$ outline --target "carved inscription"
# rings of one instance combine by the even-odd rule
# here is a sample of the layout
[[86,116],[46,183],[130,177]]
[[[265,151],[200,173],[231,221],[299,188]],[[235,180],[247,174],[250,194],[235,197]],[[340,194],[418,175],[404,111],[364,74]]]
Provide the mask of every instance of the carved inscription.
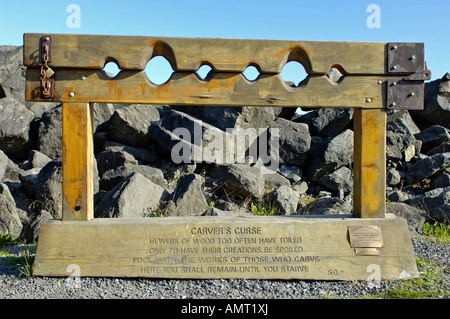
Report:
[[320,262],[320,257],[304,249],[304,242],[301,234],[293,236],[288,234],[275,236],[269,230],[259,226],[233,226],[205,227],[192,226],[187,228],[185,233],[164,237],[153,237],[148,239],[148,256],[134,256],[131,261],[134,266],[139,267],[141,273],[146,274],[178,273],[203,274],[221,274],[226,273],[235,274],[260,273],[309,272],[314,265]]

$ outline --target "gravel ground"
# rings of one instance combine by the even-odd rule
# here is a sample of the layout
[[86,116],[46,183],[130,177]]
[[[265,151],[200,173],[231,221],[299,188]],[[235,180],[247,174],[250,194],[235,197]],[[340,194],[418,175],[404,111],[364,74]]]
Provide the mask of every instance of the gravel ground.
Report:
[[[240,279],[224,280],[220,279],[208,280],[176,280],[130,279],[100,278],[81,278],[77,288],[74,281],[72,286],[68,284],[67,278],[26,278],[20,274],[20,267],[7,263],[10,259],[33,246],[7,246],[1,250],[8,250],[11,254],[7,257],[0,257],[0,299],[167,299],[282,299],[311,299],[330,298],[349,299],[379,295],[394,288],[400,282],[382,281],[378,287],[369,287],[368,283],[364,281],[355,282],[333,281],[310,281],[252,280]],[[415,255],[438,265],[443,270],[438,282],[430,285],[429,290],[439,291],[437,298],[450,298],[450,245],[437,243],[423,239],[415,239],[413,243]]]

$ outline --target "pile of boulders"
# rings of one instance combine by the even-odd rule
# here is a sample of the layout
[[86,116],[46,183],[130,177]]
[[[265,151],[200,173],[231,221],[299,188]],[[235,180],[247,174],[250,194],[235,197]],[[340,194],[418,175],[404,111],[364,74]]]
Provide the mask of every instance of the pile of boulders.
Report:
[[[94,148],[95,158],[94,201],[96,218],[139,218],[194,215],[213,216],[238,216],[252,214],[352,214],[353,158],[353,109],[315,109],[299,115],[294,109],[271,107],[234,107],[94,104]],[[35,103],[24,101],[25,68],[22,64],[22,47],[0,46],[0,232],[28,242],[36,242],[40,228],[43,220],[62,217],[62,106],[58,103]],[[433,219],[448,221],[450,214],[450,75],[446,74],[443,78],[426,84],[425,111],[388,111],[387,146],[387,193],[388,211],[407,218],[412,231],[420,231],[423,222]]]

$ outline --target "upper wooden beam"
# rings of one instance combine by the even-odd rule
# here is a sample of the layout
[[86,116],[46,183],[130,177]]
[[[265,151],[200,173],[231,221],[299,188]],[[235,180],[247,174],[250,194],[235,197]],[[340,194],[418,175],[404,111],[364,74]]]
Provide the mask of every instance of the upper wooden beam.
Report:
[[[107,61],[116,61],[122,70],[144,70],[149,60],[155,56],[162,55],[169,61],[175,71],[197,71],[201,65],[206,63],[210,65],[218,72],[242,72],[250,65],[257,65],[261,73],[267,73],[271,74],[280,73],[284,65],[290,61],[296,61],[301,63],[308,74],[326,74],[332,66],[337,67],[345,74],[387,74],[386,65],[387,48],[386,43],[362,42],[304,41],[272,40],[223,39],[205,38],[185,38],[130,36],[85,35],[63,34],[52,34],[52,61],[48,64],[54,68],[102,69]],[[24,65],[31,68],[40,68],[39,46],[40,40],[44,34],[34,34],[26,33],[24,37]]]

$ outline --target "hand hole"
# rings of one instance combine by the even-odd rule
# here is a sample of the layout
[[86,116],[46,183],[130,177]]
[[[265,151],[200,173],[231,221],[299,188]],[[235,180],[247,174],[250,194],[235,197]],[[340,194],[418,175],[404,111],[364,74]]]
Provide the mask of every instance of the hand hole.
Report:
[[102,70],[104,71],[109,79],[114,79],[121,71],[116,62],[112,61],[108,61],[110,62],[107,62]]
[[146,67],[144,71],[151,82],[156,85],[160,85],[165,83],[169,81],[174,71],[171,66],[167,59],[162,56],[156,56],[148,62]]
[[286,63],[283,68],[280,74],[280,75],[286,84],[292,87],[296,87],[300,85],[301,82],[305,80],[308,76],[307,71],[306,73],[305,69],[302,64],[296,61],[291,61],[287,63]]
[[203,64],[196,72],[197,76],[202,80],[206,81],[210,80],[213,76],[214,75],[214,71],[212,67],[211,66],[207,64]]
[[244,70],[243,74],[245,78],[249,81],[253,81],[257,80],[260,75],[260,73],[257,67],[250,65]]

